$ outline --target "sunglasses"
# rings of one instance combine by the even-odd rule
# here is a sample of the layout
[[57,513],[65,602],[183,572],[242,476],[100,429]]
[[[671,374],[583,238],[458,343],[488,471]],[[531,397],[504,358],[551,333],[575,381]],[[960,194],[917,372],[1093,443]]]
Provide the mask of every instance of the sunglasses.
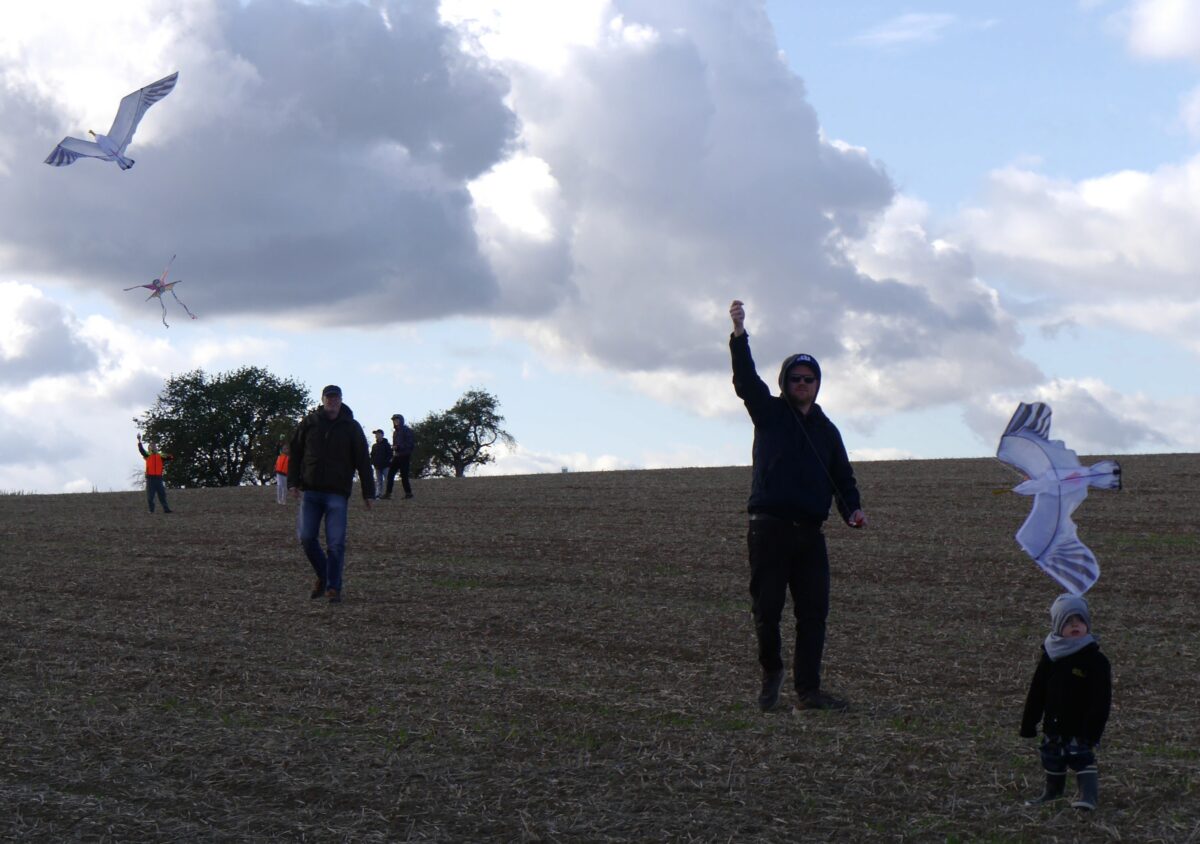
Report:
[[802,382],[806,384],[813,384],[818,379],[814,376],[808,375],[794,375],[787,378],[790,383],[798,383]]

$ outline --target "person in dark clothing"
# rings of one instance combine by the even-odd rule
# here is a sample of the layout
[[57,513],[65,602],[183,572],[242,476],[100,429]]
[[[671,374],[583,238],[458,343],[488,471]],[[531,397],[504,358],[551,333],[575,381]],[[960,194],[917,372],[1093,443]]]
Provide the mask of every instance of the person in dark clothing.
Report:
[[174,460],[173,455],[165,455],[161,453],[157,445],[151,441],[148,451],[143,445],[141,435],[137,434],[137,446],[140,454],[145,460],[145,486],[149,513],[153,514],[155,510],[155,497],[159,499],[164,514],[169,514],[173,512],[168,506],[163,475],[165,467],[165,463]]
[[376,441],[371,445],[370,454],[371,463],[374,469],[374,476],[377,501],[383,489],[387,471],[392,459],[392,448],[382,429],[377,429],[372,432]]
[[799,709],[846,709],[846,702],[822,691],[820,674],[829,605],[830,574],[823,525],[835,500],[841,517],[853,528],[866,526],[855,478],[839,431],[815,402],[822,374],[817,360],[807,354],[792,355],[783,362],[778,381],[781,394],[775,397],[757,374],[744,325],[744,303],[734,300],[729,310],[734,327],[730,340],[734,390],[743,401],[754,425],[752,486],[747,508],[749,515],[748,543],[751,574],[750,589],[762,676],[759,705],[762,712],[778,709],[784,673],[780,624],[787,593],[790,589],[797,629],[792,671]]
[[1092,634],[1088,603],[1080,596],[1062,594],[1051,605],[1051,632],[1044,641],[1039,661],[1026,698],[1020,730],[1020,737],[1035,738],[1040,720],[1043,737],[1039,750],[1046,776],[1043,793],[1026,804],[1033,806],[1063,797],[1068,768],[1075,771],[1080,795],[1071,805],[1088,812],[1096,808],[1098,800],[1098,773],[1095,754],[1108,719],[1111,703],[1111,666]]
[[[314,599],[327,595],[331,603],[340,603],[343,597],[343,578],[348,501],[353,489],[354,472],[358,472],[365,507],[369,510],[376,491],[365,434],[348,406],[343,404],[341,389],[335,385],[328,385],[322,391],[322,405],[303,419],[294,432],[289,445],[288,483],[295,497],[302,497],[299,534],[301,544],[316,574],[316,582],[310,596]],[[319,540],[321,519],[325,521],[326,551],[322,550]]]
[[383,498],[389,499],[392,497],[395,475],[399,471],[406,500],[414,497],[410,483],[411,461],[412,455],[415,448],[415,437],[411,427],[406,425],[403,415],[397,413],[391,417],[393,424],[393,452],[392,461],[388,469],[387,487]]

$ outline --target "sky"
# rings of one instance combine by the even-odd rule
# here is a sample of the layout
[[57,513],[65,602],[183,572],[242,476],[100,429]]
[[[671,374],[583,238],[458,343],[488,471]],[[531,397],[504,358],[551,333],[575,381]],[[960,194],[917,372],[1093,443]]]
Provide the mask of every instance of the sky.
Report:
[[[822,362],[821,405],[840,427],[854,460],[989,456],[1018,401],[1046,401],[1054,410],[1053,434],[1084,455],[1200,450],[1200,0],[1028,0],[930,5],[871,0],[850,4],[741,0],[340,0],[128,0],[114,7],[78,2],[0,6],[0,377],[8,410],[0,419],[0,490],[50,493],[129,489],[140,468],[134,426],[172,374],[263,366],[313,390],[334,382],[367,430],[446,409],[469,388],[493,392],[516,444],[479,473],[516,473],[749,464],[752,427],[730,384],[728,303],[743,299],[752,352],[770,385],[784,356],[807,351]],[[90,159],[59,169],[41,163],[63,136],[106,131],[121,96],[177,70],[177,88],[147,112],[128,151],[133,170]],[[124,288],[152,280],[174,254],[170,277],[197,320],[168,298],[166,328],[158,304]]]

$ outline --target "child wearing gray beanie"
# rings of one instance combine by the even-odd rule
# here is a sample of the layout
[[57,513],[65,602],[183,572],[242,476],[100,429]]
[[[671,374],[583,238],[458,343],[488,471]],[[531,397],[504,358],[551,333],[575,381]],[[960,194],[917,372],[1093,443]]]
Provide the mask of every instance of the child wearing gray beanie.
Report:
[[1043,737],[1039,751],[1047,777],[1043,793],[1026,804],[1033,805],[1050,802],[1063,796],[1068,768],[1075,771],[1080,795],[1071,805],[1075,808],[1088,811],[1095,809],[1098,801],[1098,774],[1095,753],[1108,718],[1111,702],[1111,667],[1091,632],[1091,620],[1087,603],[1081,596],[1062,594],[1051,606],[1051,631],[1043,643],[1039,661],[1026,698],[1020,733],[1024,738],[1035,738],[1040,720]]

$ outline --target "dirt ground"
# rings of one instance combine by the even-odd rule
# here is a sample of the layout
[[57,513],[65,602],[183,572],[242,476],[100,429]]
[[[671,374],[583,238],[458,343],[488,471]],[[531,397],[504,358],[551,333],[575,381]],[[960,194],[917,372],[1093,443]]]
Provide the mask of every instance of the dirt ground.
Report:
[[414,499],[351,507],[345,604],[309,600],[312,573],[295,540],[295,505],[275,505],[271,488],[170,491],[174,515],[147,515],[141,492],[0,497],[4,594],[0,625],[0,837],[12,840],[600,841],[1023,840],[1200,841],[1200,527],[1200,455],[1123,456],[1125,491],[1094,491],[1077,514],[1081,537],[1101,559],[1102,578],[1089,594],[1096,632],[1114,667],[1115,707],[1100,752],[1101,808],[1088,816],[1065,807],[1024,808],[1042,781],[1033,745],[1017,737],[1021,707],[1057,588],[1013,542],[1029,502],[1006,491],[1017,478],[995,460],[878,462],[856,466],[871,525],[863,532],[827,525],[834,580],[824,685],[853,702],[850,713],[759,713],[745,550],[747,467],[419,481]]

